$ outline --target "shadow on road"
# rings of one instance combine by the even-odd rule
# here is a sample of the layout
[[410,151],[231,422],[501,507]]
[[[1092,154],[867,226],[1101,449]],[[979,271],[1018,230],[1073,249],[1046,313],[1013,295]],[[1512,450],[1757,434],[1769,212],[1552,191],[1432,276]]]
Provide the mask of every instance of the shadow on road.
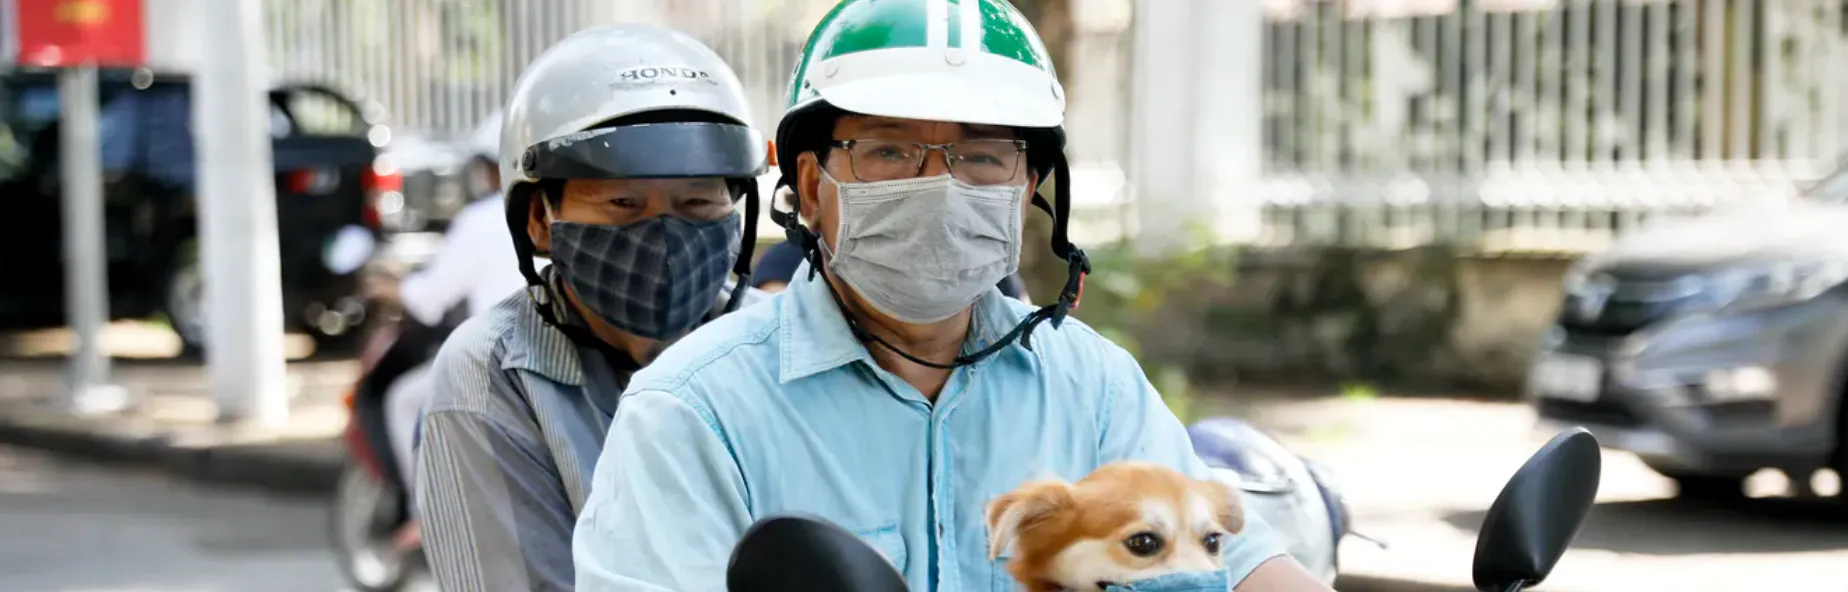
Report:
[[1413,581],[1362,575],[1343,574],[1337,578],[1335,588],[1343,592],[1473,592],[1474,588],[1466,586]]
[[[1848,548],[1848,511],[1830,500],[1804,500],[1784,498],[1767,498],[1722,502],[1700,502],[1675,499],[1658,499],[1600,503],[1593,509],[1572,548],[1658,556],[1737,553],[1796,553]],[[1474,536],[1482,521],[1485,511],[1454,512],[1444,517],[1447,523]]]

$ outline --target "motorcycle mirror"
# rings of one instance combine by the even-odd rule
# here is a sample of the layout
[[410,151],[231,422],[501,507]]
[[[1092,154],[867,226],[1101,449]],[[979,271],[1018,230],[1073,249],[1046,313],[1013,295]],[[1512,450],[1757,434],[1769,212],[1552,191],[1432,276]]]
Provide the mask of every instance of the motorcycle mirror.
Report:
[[726,575],[727,589],[733,592],[801,590],[819,592],[906,592],[908,588],[902,576],[882,554],[848,531],[816,516],[785,514],[763,518],[751,526],[735,548]]
[[1517,592],[1544,580],[1570,545],[1594,502],[1601,475],[1600,445],[1587,430],[1575,427],[1559,434],[1538,450],[1509,480],[1489,509],[1479,530],[1473,565],[1473,578],[1477,589],[1486,592]]

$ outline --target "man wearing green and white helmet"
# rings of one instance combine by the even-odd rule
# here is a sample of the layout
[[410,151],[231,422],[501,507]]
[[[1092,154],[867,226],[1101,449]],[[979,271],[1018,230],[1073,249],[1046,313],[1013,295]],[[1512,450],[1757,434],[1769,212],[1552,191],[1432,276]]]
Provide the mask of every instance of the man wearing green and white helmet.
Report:
[[[1007,523],[1030,524],[1031,503],[1004,512],[992,538],[985,505],[1028,480],[1049,475],[1076,481],[1106,462],[1149,461],[1209,479],[1185,432],[1127,352],[1066,315],[1077,303],[1088,262],[1066,239],[1069,176],[1063,152],[1064,94],[1035,31],[1006,0],[844,0],[812,32],[796,70],[776,144],[782,180],[798,194],[798,211],[774,216],[806,251],[807,268],[767,304],[739,311],[698,329],[633,377],[615,417],[572,542],[580,590],[722,590],[730,549],[752,522],[775,513],[817,514],[859,535],[901,570],[911,590],[1014,590]],[[1223,552],[1226,569],[1189,574],[1192,589],[1327,590],[1283,551],[1262,517],[1250,516],[1245,529],[1204,543]],[[1069,262],[1070,281],[1051,304],[1037,308],[1003,297],[994,285],[1019,266],[1023,218],[1032,202],[1054,213],[1053,252]],[[1137,571],[1087,563],[1083,581],[1056,583],[1074,591],[1146,583]],[[1033,191],[1049,175],[1060,193],[1049,204]]]

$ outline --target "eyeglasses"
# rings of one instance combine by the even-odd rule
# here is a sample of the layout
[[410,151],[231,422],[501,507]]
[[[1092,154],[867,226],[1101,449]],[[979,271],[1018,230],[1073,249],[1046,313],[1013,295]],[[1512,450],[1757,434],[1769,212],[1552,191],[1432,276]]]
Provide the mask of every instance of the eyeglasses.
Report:
[[1013,182],[1025,157],[1027,143],[1023,140],[979,140],[942,144],[930,144],[872,139],[833,142],[833,146],[848,152],[851,171],[858,180],[873,182],[912,178],[922,173],[927,153],[933,150],[941,150],[950,173],[955,178],[972,185],[995,185]]

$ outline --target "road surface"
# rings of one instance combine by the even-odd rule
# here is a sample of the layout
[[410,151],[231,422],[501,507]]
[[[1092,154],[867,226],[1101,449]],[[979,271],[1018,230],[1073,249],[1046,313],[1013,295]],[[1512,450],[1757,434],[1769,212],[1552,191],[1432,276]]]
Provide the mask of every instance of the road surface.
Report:
[[[1360,531],[1388,540],[1386,551],[1351,539],[1343,547],[1343,573],[1370,577],[1342,582],[1343,591],[1429,590],[1429,586],[1374,586],[1373,581],[1440,583],[1442,590],[1469,590],[1476,527],[1507,478],[1552,434],[1535,432],[1531,412],[1519,405],[1435,400],[1380,400],[1301,407],[1272,423],[1288,447],[1329,464],[1344,483]],[[1848,514],[1829,501],[1763,497],[1732,504],[1701,504],[1673,500],[1673,483],[1653,473],[1632,455],[1606,450],[1598,501],[1570,550],[1538,592],[1658,591],[1709,592],[1800,589],[1848,590]],[[1779,476],[1767,473],[1747,483],[1756,496],[1783,492]]]
[[78,464],[15,448],[0,447],[0,589],[9,592],[326,592],[342,589],[342,580],[328,550],[324,504],[319,500],[280,498],[257,492],[208,488],[129,468]]
[[[126,468],[90,466],[0,446],[0,592],[330,592],[343,588],[326,543],[322,501],[272,497],[267,493],[200,486]],[[1477,524],[1502,483],[1542,441],[1531,432],[1531,416],[1518,406],[1451,402],[1385,400],[1345,408],[1310,408],[1268,421],[1291,447],[1327,462],[1344,481],[1361,530],[1392,543],[1385,551],[1352,540],[1345,546],[1343,592],[1415,592],[1469,590],[1469,564]],[[1848,590],[1848,513],[1811,500],[1760,499],[1733,506],[1706,506],[1668,500],[1673,487],[1626,454],[1607,452],[1599,503],[1571,551],[1539,592],[1635,591]]]

